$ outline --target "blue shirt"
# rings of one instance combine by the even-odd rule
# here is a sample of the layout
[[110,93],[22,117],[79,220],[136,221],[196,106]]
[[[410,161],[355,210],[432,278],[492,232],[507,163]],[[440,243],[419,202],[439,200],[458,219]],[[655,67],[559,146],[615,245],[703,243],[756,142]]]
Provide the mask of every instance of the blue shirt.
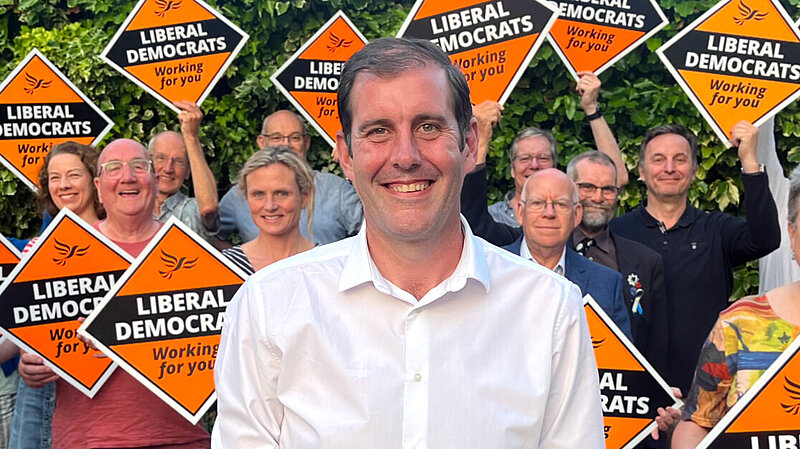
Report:
[[684,392],[688,392],[701,348],[719,313],[728,306],[733,287],[733,268],[746,262],[764,256],[779,246],[780,236],[776,206],[770,194],[766,174],[742,175],[747,220],[720,212],[705,212],[691,206],[687,207],[675,226],[666,230],[663,224],[648,213],[644,205],[610,222],[611,231],[624,237],[641,243],[661,254],[664,263],[670,355],[669,359],[670,373],[665,373],[669,384],[680,387]]
[[[300,221],[300,229],[302,236],[318,244],[327,244],[354,235],[359,231],[363,217],[362,205],[352,185],[344,179],[330,173],[314,171],[314,182],[315,196],[311,239],[307,234],[307,209],[303,209]],[[259,231],[252,219],[245,196],[235,184],[223,197],[220,203],[220,219],[221,223],[218,237],[224,240],[234,233],[239,235],[244,242],[252,240],[258,235]]]
[[510,203],[511,199],[515,193],[514,191],[509,191],[504,197],[503,201],[499,201],[489,206],[488,207],[488,212],[496,222],[505,224],[512,227],[517,228],[521,226],[517,219],[513,208]]

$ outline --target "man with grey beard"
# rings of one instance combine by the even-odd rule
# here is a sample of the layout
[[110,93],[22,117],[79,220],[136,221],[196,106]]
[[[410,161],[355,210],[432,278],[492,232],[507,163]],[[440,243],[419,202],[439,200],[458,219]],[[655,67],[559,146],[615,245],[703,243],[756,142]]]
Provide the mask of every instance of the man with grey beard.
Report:
[[659,372],[665,373],[668,348],[666,296],[662,260],[659,254],[645,245],[622,237],[609,231],[608,224],[616,212],[618,189],[614,162],[609,156],[598,151],[589,151],[577,155],[568,164],[567,175],[577,186],[579,200],[583,208],[582,220],[572,235],[572,248],[589,259],[620,272],[623,277],[623,295],[630,319],[632,336],[636,346]]

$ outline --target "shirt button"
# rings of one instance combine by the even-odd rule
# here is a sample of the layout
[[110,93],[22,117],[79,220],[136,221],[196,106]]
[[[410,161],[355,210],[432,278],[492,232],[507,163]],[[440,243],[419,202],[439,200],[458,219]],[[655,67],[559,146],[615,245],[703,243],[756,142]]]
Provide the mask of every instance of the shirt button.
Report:
[[663,245],[667,245],[668,243],[665,239],[663,242]]
[[414,376],[414,381],[416,382],[420,382],[422,379],[422,377],[420,373],[416,373]]

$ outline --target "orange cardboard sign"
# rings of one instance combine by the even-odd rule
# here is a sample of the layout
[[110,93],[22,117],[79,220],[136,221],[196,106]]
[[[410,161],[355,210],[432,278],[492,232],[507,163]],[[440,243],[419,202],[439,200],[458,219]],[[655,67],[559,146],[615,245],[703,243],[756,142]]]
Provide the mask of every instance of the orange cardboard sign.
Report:
[[226,307],[247,276],[176,218],[171,217],[80,328],[79,333],[93,338],[99,348],[119,365],[188,420],[195,424],[216,399],[213,372]]
[[366,45],[367,40],[342,11],[339,11],[330,19],[296,52],[270,77],[272,81],[328,143],[335,147],[336,133],[341,127],[338,113],[337,94],[341,69],[345,62],[356,52]]
[[598,74],[611,66],[669,23],[655,0],[606,0],[590,2],[579,2],[564,0],[555,0],[560,16],[548,33],[548,38],[574,78],[578,79],[577,72],[588,71]]
[[788,14],[777,0],[722,0],[656,51],[658,55],[720,139],[730,146],[730,131],[735,123],[743,119],[759,127],[800,95],[800,35]]
[[201,0],[140,0],[101,54],[103,60],[176,112],[181,112],[172,102],[186,100],[201,104],[246,42],[250,36]]
[[70,140],[89,145],[97,144],[113,126],[112,121],[77,88],[67,77],[36,49],[33,49],[0,85],[0,161],[32,190],[38,190],[38,173],[46,155],[53,145]]
[[678,406],[682,403],[673,396],[670,388],[655,370],[589,294],[584,299],[584,309],[586,314],[599,373],[606,445],[608,449],[629,449],[634,447],[644,439],[656,425],[657,407]]
[[0,234],[0,282],[3,282],[20,260],[21,254],[14,245]]
[[95,351],[77,339],[78,318],[88,316],[130,264],[131,257],[68,209],[64,207],[19,264],[14,269],[0,287],[0,330],[18,346],[41,357],[63,379],[88,396],[92,398],[116,367],[109,358],[94,358]]
[[555,8],[549,1],[531,0],[503,0],[481,1],[472,0],[457,2],[442,0],[417,0],[397,36],[429,40],[439,46],[463,72],[470,87],[471,99],[474,105],[486,100],[504,103],[529,64],[557,17]]
[[726,414],[697,447],[701,449],[711,448],[716,449],[739,448],[762,449],[784,449],[800,447],[800,356],[800,339],[795,339]]

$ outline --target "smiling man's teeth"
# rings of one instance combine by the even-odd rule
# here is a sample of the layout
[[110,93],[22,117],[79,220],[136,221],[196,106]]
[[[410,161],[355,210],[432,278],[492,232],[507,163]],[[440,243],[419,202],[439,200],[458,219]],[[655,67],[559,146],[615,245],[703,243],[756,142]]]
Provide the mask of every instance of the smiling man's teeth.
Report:
[[406,184],[396,185],[392,186],[392,190],[398,192],[413,192],[425,190],[429,185],[428,183],[416,183],[412,184]]

